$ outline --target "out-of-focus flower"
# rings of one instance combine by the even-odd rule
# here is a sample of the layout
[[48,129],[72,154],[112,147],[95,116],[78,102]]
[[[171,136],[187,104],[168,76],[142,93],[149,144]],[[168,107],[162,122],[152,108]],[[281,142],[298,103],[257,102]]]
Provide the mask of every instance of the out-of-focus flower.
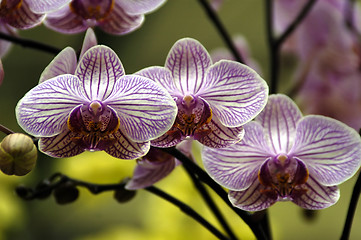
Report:
[[235,206],[248,211],[257,211],[267,208],[278,201],[291,201],[306,209],[320,209],[328,207],[336,203],[339,197],[339,190],[336,185],[340,184],[353,176],[361,165],[361,138],[355,130],[340,122],[331,118],[315,115],[303,116],[293,101],[285,95],[271,95],[267,105],[254,121],[249,123],[244,126],[246,134],[242,141],[227,148],[221,149],[204,148],[203,155],[204,166],[208,173],[220,184],[229,189],[229,199]]
[[[286,50],[291,52],[299,58],[299,64],[295,76],[295,83],[297,87],[297,93],[296,100],[305,114],[321,114],[327,116],[332,117],[345,123],[357,130],[361,128],[361,124],[359,120],[361,117],[361,83],[359,80],[361,76],[360,66],[361,66],[360,42],[356,38],[353,32],[348,29],[345,23],[345,4],[349,4],[348,1],[334,0],[324,0],[316,3],[304,20],[297,28],[287,42],[287,46]],[[307,1],[291,1],[277,0],[275,7],[275,22],[281,32],[284,30],[296,16],[298,12]],[[355,13],[359,12],[359,6],[355,4]],[[358,25],[357,18],[354,25]]]
[[171,97],[164,88],[145,77],[134,75],[125,75],[121,61],[113,50],[105,46],[97,45],[86,51],[77,65],[76,60],[69,62],[65,69],[75,69],[75,74],[64,74],[45,80],[28,92],[19,102],[16,108],[16,114],[19,125],[28,133],[40,138],[38,149],[53,157],[70,157],[81,153],[86,150],[95,151],[102,150],[115,157],[123,159],[134,159],[145,155],[149,149],[149,141],[163,135],[172,125],[176,115],[176,105]]
[[36,163],[37,157],[37,149],[30,137],[24,134],[20,133],[13,133],[15,134],[10,134],[5,137],[0,144],[0,170],[6,174],[10,175],[14,175],[21,176],[28,174],[34,167]]
[[185,139],[192,138],[207,146],[218,148],[232,144],[240,140],[243,136],[243,125],[254,118],[265,106],[268,95],[268,87],[265,81],[252,69],[240,63],[228,60],[222,60],[213,64],[207,50],[196,40],[189,38],[185,38],[176,42],[169,53],[164,67],[150,67],[135,73],[149,78],[159,83],[167,89],[176,102],[178,109],[178,114],[174,125],[166,134],[151,142],[152,146],[167,147],[173,146]]
[[84,31],[89,27],[93,27],[97,26],[107,33],[119,35],[128,33],[140,27],[144,20],[144,15],[155,10],[163,4],[166,0],[140,0],[136,1],[130,0],[82,0],[72,0],[69,4],[58,10],[48,14],[44,23],[48,27],[59,32],[69,34],[78,33]]
[[[233,37],[233,41],[236,48],[238,52],[242,57],[244,59],[244,63],[253,69],[259,74],[262,75],[261,69],[257,62],[252,58],[251,57],[248,44],[246,39],[241,35],[237,35]],[[236,60],[234,56],[228,49],[224,48],[218,48],[213,50],[209,53],[214,63],[219,61],[223,59],[233,60],[235,61]]]
[[2,84],[4,77],[4,72],[3,65],[1,59],[0,60],[0,86]]
[[[177,165],[181,164],[176,158],[160,149],[155,148],[151,148],[149,152],[143,157],[137,160],[137,165],[134,171],[133,176],[126,186],[127,189],[137,189],[144,188],[150,186],[159,181],[171,173]],[[182,152],[187,156],[192,157],[192,140],[189,140],[179,143],[176,148]]]

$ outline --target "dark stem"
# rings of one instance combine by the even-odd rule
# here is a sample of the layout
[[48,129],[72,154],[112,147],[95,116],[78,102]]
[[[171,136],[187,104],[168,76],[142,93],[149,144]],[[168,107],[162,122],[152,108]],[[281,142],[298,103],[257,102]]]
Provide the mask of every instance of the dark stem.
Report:
[[316,2],[316,0],[309,0],[304,6],[297,16],[293,21],[281,35],[277,38],[275,38],[274,33],[273,20],[274,22],[273,9],[273,0],[265,0],[266,20],[266,30],[267,40],[269,48],[270,68],[270,94],[275,94],[278,90],[279,73],[280,53],[281,47],[284,42],[308,14],[312,8],[312,7]]
[[170,154],[189,167],[189,168],[198,178],[200,180],[209,186],[228,206],[251,228],[257,239],[261,240],[264,239],[269,239],[265,233],[260,223],[261,219],[253,220],[252,215],[248,212],[242,210],[233,206],[231,202],[229,201],[227,192],[219,185],[212,179],[209,176],[204,170],[197,165],[180,151],[174,147],[170,148],[159,148],[162,150]]
[[342,240],[346,240],[349,239],[351,228],[353,220],[357,205],[360,196],[361,188],[361,173],[359,173],[357,180],[354,186],[350,202],[348,210],[346,219],[341,237],[340,239]]
[[220,239],[228,240],[228,238],[226,237],[214,227],[206,220],[195,211],[187,205],[175,198],[171,196],[159,189],[154,187],[155,186],[151,186],[144,189],[162,198],[178,207],[183,212],[194,219],[202,225]]
[[34,49],[39,50],[56,55],[57,54],[62,50],[52,46],[34,41],[33,40],[25,39],[13,36],[0,32],[0,39],[2,39],[22,46],[23,47],[33,48]]
[[14,133],[15,132],[10,129],[1,124],[0,125],[0,131],[8,135],[11,134],[12,134]]
[[[25,193],[21,195],[22,198],[28,200],[32,200],[42,196],[45,192],[50,192],[65,183],[69,182],[77,186],[85,187],[93,194],[99,194],[106,191],[114,191],[119,189],[123,189],[128,181],[122,181],[121,183],[113,184],[96,184],[83,181],[71,178],[65,175],[60,173],[56,173],[49,178],[50,184],[46,187],[39,189],[31,190],[33,189],[27,189]],[[212,225],[189,206],[172,196],[157,188],[153,186],[151,186],[144,189],[168,201],[181,209],[185,213],[192,218],[198,222],[212,233],[217,237],[222,240],[230,240],[225,236]]]
[[232,40],[222,23],[217,15],[213,9],[212,9],[207,1],[208,0],[199,0],[199,1],[204,8],[209,17],[212,21],[216,27],[219,33],[230,50],[234,56],[237,62],[244,63],[244,60],[240,54],[237,50]]
[[192,180],[195,186],[208,206],[224,229],[227,233],[231,240],[232,239],[237,239],[237,238],[228,224],[221,212],[204,186],[197,178],[189,168],[189,166],[185,165],[183,165],[188,174]]

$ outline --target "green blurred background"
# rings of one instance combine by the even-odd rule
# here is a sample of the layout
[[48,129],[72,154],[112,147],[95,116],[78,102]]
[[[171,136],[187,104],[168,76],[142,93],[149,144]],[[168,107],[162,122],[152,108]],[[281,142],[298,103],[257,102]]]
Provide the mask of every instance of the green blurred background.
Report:
[[[175,239],[216,239],[213,235],[193,220],[169,203],[147,192],[140,190],[132,201],[124,204],[117,203],[110,192],[92,196],[87,190],[82,190],[79,199],[75,203],[63,206],[57,205],[52,197],[45,200],[24,201],[15,196],[14,189],[19,184],[34,186],[41,180],[59,171],[72,177],[97,183],[115,183],[125,177],[131,176],[135,161],[123,161],[110,157],[104,153],[96,153],[85,153],[69,159],[51,159],[41,154],[34,171],[24,177],[6,176],[0,172],[0,240],[75,239],[79,240],[120,239],[148,239],[152,240]],[[226,46],[197,0],[169,0],[159,10],[146,16],[146,20],[141,28],[134,32],[124,36],[116,36],[108,35],[96,29],[96,34],[99,43],[111,47],[119,56],[127,73],[131,73],[152,65],[163,65],[169,50],[179,38],[190,37],[197,39],[209,50]],[[274,239],[339,239],[345,219],[353,185],[355,181],[355,177],[340,186],[341,197],[338,203],[331,208],[316,212],[313,218],[307,218],[303,210],[291,203],[277,203],[269,209],[271,226]],[[18,132],[22,132],[16,122],[14,111],[17,102],[26,92],[37,84],[40,74],[54,56],[48,53],[15,45],[4,59],[5,78],[0,90],[0,123]],[[231,34],[243,34],[248,40],[253,57],[261,64],[264,79],[268,80],[268,58],[264,24],[264,0],[226,0],[219,13],[222,21]],[[168,177],[155,185],[187,202],[218,227],[217,223],[195,190],[182,168],[178,168]],[[53,45],[61,49],[70,46],[79,51],[85,34],[63,35],[40,26],[33,29],[20,32],[21,37]],[[240,239],[254,239],[248,227],[216,197],[215,198]],[[361,239],[361,203],[359,203],[352,229],[351,239]],[[6,135],[0,133],[1,138]],[[196,145],[195,150],[200,151]]]

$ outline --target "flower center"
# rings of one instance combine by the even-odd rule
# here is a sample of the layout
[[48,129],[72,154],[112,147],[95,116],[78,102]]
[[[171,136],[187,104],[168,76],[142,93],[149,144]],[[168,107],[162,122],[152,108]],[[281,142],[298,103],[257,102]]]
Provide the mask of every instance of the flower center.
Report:
[[72,12],[81,17],[84,19],[94,19],[98,21],[100,21],[107,17],[114,7],[114,0],[73,0],[69,5]]
[[12,14],[12,12],[20,8],[22,4],[22,0],[15,1],[11,1],[9,2],[6,0],[2,0],[0,4],[0,16],[4,17],[10,14]]
[[287,200],[296,194],[301,194],[308,190],[299,186],[303,184],[307,181],[309,174],[305,164],[301,161],[293,158],[289,158],[286,154],[280,154],[277,156],[269,160],[263,164],[258,174],[259,182],[266,187],[266,190],[263,190],[263,193],[272,195],[276,194],[283,199]]
[[212,111],[209,105],[204,100],[196,98],[190,95],[183,96],[183,99],[177,100],[178,112],[174,126],[180,131],[182,135],[186,137],[193,136],[203,130],[199,129],[204,125],[210,122],[212,118]]
[[72,140],[74,141],[85,149],[88,150],[103,150],[115,141],[113,134],[118,130],[119,126],[119,120],[115,111],[109,108],[98,101],[93,101],[89,104],[84,104],[76,108],[71,112],[67,122],[68,123],[68,127],[72,132],[76,133],[76,137]]

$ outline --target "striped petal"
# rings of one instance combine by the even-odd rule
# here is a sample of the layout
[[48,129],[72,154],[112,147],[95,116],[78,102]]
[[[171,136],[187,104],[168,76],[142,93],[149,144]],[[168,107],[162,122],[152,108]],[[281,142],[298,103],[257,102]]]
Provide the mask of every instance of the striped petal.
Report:
[[83,21],[83,18],[79,16],[72,12],[68,5],[59,10],[51,13],[47,14],[44,24],[47,27],[55,31],[66,34],[73,34],[83,32],[89,27],[86,21]]
[[204,145],[209,147],[216,148],[223,148],[229,146],[238,142],[243,138],[244,134],[244,130],[242,126],[238,127],[231,128],[223,126],[217,118],[217,117],[213,116],[212,120],[207,124],[203,125],[194,135],[194,139],[197,140]]
[[135,169],[133,175],[132,179],[127,183],[126,188],[131,190],[143,188],[150,186],[159,181],[171,173],[176,166],[174,158],[170,157],[172,158],[159,163],[153,163],[149,161],[145,160],[138,161],[138,164]]
[[206,147],[204,147],[202,157],[203,155],[203,162],[205,169],[214,180],[221,185],[229,189],[238,191],[248,188],[252,183],[255,176],[257,176],[259,169],[263,162],[270,157],[268,147],[264,137],[263,129],[257,122],[251,122],[244,126],[246,134],[243,139],[239,142],[226,148],[217,149]]
[[64,130],[59,134],[53,137],[50,137],[40,138],[39,145],[39,150],[48,155],[52,157],[58,158],[71,157],[79,154],[85,151],[75,142],[72,140],[77,137],[75,133],[68,130],[67,127],[64,127]]
[[169,53],[165,65],[165,67],[169,69],[174,77],[175,85],[183,95],[189,94],[193,94],[197,93],[204,83],[207,69],[211,66],[212,62],[210,57],[206,49],[197,41],[193,39],[187,38],[179,40],[174,44]]
[[321,209],[329,207],[335,204],[338,200],[340,196],[340,192],[337,186],[324,186],[317,182],[317,180],[310,175],[306,183],[301,186],[306,190],[299,193],[294,194],[292,202],[293,202],[303,208],[313,210]]
[[252,179],[252,183],[249,188],[243,191],[229,191],[228,196],[230,201],[234,206],[246,211],[260,211],[265,209],[276,203],[278,198],[277,194],[270,192],[268,193],[266,188],[260,183],[257,177]]
[[116,1],[114,2],[114,6],[113,8],[107,17],[101,21],[97,23],[100,28],[104,31],[111,34],[119,35],[128,33],[140,27],[144,20],[144,16],[142,15],[134,14],[136,15],[126,13],[120,3],[122,1]]
[[285,95],[281,94],[271,95],[268,100],[267,104],[263,111],[257,116],[256,121],[260,123],[264,127],[267,138],[269,138],[274,153],[287,153],[291,148],[295,140],[296,134],[296,126],[298,121],[302,118],[302,114],[297,106],[290,98]]
[[97,45],[89,49],[83,56],[80,60],[75,74],[83,83],[85,90],[87,98],[91,100],[104,100],[112,93],[115,83],[120,77],[124,75],[124,70],[121,61],[113,50],[106,46],[101,45]]
[[119,117],[121,126],[124,128],[124,132],[132,139],[135,141],[148,141],[156,138],[160,136],[170,129],[174,122],[177,112],[177,108],[175,102],[166,90],[151,80],[141,76],[130,75],[120,78],[116,83],[112,94],[104,103],[109,105],[114,109],[115,109]]
[[172,76],[170,71],[167,68],[155,66],[153,67],[149,67],[141,70],[135,73],[137,75],[143,76],[148,78],[156,82],[166,89],[172,96],[179,95],[179,91],[176,87]]
[[127,1],[117,1],[122,7],[126,12],[132,15],[143,14],[153,11],[165,3],[165,0],[129,0]]
[[260,113],[266,104],[268,96],[268,87],[266,83],[255,71],[243,64],[227,60],[223,60],[210,67],[206,77],[206,80],[198,94],[200,96],[204,98],[210,105],[215,116],[217,116],[222,124],[228,127],[238,127],[252,120],[256,115]]
[[177,127],[173,126],[172,126],[166,133],[159,137],[151,141],[151,146],[159,147],[163,148],[172,147],[182,142],[185,138],[181,133]]
[[67,47],[61,51],[50,63],[44,70],[41,75],[39,80],[39,84],[47,80],[60,75],[65,74],[74,74],[77,65],[77,61],[76,54],[73,48],[69,47]]
[[72,75],[61,75],[46,81],[38,85],[28,92],[18,103],[16,110],[16,115],[18,123],[27,133],[39,137],[50,137],[59,134],[62,130],[72,109],[86,101],[84,99],[83,89],[81,83],[77,77]]
[[1,16],[2,20],[13,27],[19,29],[27,29],[32,28],[40,24],[41,24],[45,17],[45,15],[43,14],[37,14],[31,11],[26,1],[21,1],[20,6],[20,7],[11,9]]
[[92,28],[88,28],[85,35],[83,43],[81,50],[81,52],[79,56],[79,59],[81,59],[85,52],[91,48],[92,47],[97,45],[97,40],[94,32]]
[[58,9],[70,2],[72,1],[70,0],[48,0],[44,1],[34,0],[28,0],[27,2],[31,10],[36,13],[47,13]]
[[305,162],[311,175],[319,182],[324,185],[329,186],[337,185],[352,177],[360,167],[361,163],[361,142],[360,137],[355,130],[340,122],[334,119],[322,116],[314,116],[310,115],[303,118],[298,124],[295,143],[293,148],[290,153],[291,154]]
[[116,137],[116,142],[112,145],[106,149],[104,151],[111,155],[112,156],[120,159],[129,160],[138,158],[143,156],[148,152],[150,147],[150,143],[148,142],[135,142],[128,137],[120,130],[119,130],[115,133],[114,134],[115,139]]

